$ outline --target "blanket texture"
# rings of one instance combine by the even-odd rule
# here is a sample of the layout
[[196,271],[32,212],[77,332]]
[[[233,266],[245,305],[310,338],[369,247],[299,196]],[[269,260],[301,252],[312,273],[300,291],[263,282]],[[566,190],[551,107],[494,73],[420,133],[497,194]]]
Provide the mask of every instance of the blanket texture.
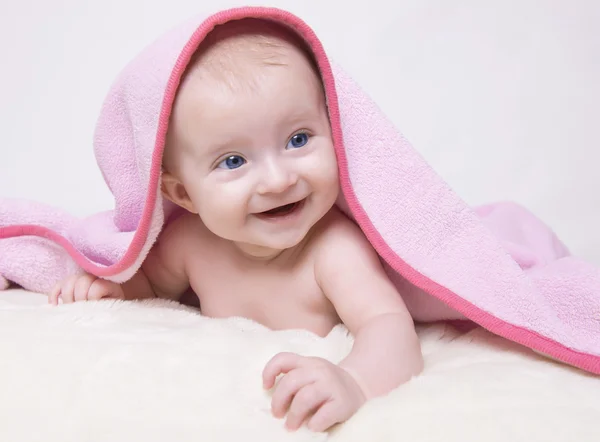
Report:
[[106,301],[70,304],[60,308],[48,307],[44,296],[15,289],[0,293],[0,334],[11,339],[0,339],[0,353],[5,361],[0,367],[0,441],[43,442],[162,442],[170,440],[181,442],[258,442],[391,442],[497,442],[541,440],[545,442],[600,441],[600,381],[566,365],[551,362],[478,327],[470,331],[460,331],[449,325],[438,324],[418,327],[425,360],[424,372],[388,395],[368,402],[353,418],[327,433],[312,433],[304,427],[295,433],[288,433],[283,421],[270,416],[270,394],[262,389],[261,372],[268,359],[281,350],[320,356],[337,363],[351,350],[352,338],[342,326],[323,338],[298,330],[275,332],[241,318],[209,319],[192,310],[163,300],[147,302],[122,302]]
[[509,202],[471,209],[440,178],[353,80],[340,68],[331,63],[316,35],[301,19],[285,11],[271,8],[247,7],[223,11],[207,17],[194,18],[168,32],[148,47],[122,71],[105,99],[95,134],[94,149],[99,167],[115,199],[114,209],[79,220],[63,210],[34,202],[6,199],[0,200],[0,287],[6,287],[8,280],[34,291],[48,292],[58,280],[79,269],[120,283],[134,275],[158,236],[172,209],[161,197],[159,185],[162,155],[170,112],[182,73],[200,42],[216,25],[247,17],[274,20],[295,30],[314,53],[325,87],[342,188],[339,206],[359,225],[384,262],[389,273],[416,320],[429,321],[466,317],[496,334],[593,373],[600,374],[600,269],[572,256],[547,226],[526,210]]

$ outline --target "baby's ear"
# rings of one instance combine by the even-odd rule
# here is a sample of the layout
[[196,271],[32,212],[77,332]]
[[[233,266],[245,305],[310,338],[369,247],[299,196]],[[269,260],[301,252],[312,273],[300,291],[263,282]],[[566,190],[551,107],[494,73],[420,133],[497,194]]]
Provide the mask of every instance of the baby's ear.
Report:
[[193,213],[198,213],[193,204],[183,184],[179,179],[172,174],[163,170],[161,178],[161,192],[164,197],[179,206]]

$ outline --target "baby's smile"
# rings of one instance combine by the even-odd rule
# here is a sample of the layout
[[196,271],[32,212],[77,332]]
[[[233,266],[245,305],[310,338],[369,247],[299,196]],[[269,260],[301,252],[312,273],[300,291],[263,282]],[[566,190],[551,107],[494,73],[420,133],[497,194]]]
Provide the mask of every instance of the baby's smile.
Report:
[[297,219],[303,210],[307,198],[303,198],[303,199],[290,203],[276,207],[272,209],[254,214],[259,219],[271,222],[277,222],[292,221]]

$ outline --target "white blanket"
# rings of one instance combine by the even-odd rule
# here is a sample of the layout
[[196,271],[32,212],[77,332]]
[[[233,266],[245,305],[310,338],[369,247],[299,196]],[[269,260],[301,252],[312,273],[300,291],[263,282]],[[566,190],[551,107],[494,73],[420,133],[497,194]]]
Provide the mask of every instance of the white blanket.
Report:
[[427,366],[422,375],[383,398],[368,403],[356,416],[328,434],[314,434],[305,429],[289,434],[281,421],[270,416],[269,393],[261,389],[261,371],[267,360],[279,351],[291,351],[339,360],[351,349],[352,340],[341,326],[324,339],[302,331],[272,332],[253,322],[238,318],[222,320],[204,318],[194,310],[166,302],[125,303],[108,301],[48,307],[44,296],[19,290],[0,293],[0,442],[190,441],[358,441],[448,442],[503,441],[600,441],[600,379],[550,361],[478,329],[463,333],[443,323],[419,329]]

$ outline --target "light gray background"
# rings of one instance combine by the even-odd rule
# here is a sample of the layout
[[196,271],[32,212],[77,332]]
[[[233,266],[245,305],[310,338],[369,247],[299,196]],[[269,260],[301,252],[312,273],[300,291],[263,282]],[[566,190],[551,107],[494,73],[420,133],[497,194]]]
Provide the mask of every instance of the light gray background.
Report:
[[[470,205],[508,199],[524,204],[554,228],[574,253],[600,263],[600,178],[596,175],[599,162],[600,82],[600,2],[592,0],[459,0],[372,0],[359,2],[336,0],[285,0],[260,3],[281,7],[298,14],[316,30],[331,57],[345,67],[373,97],[418,150]],[[112,199],[95,164],[90,140],[101,103],[116,74],[139,50],[166,29],[196,13],[245,4],[241,1],[197,0],[0,0],[0,117],[2,132],[0,143],[0,196],[24,197],[58,205],[82,216],[112,207]]]

